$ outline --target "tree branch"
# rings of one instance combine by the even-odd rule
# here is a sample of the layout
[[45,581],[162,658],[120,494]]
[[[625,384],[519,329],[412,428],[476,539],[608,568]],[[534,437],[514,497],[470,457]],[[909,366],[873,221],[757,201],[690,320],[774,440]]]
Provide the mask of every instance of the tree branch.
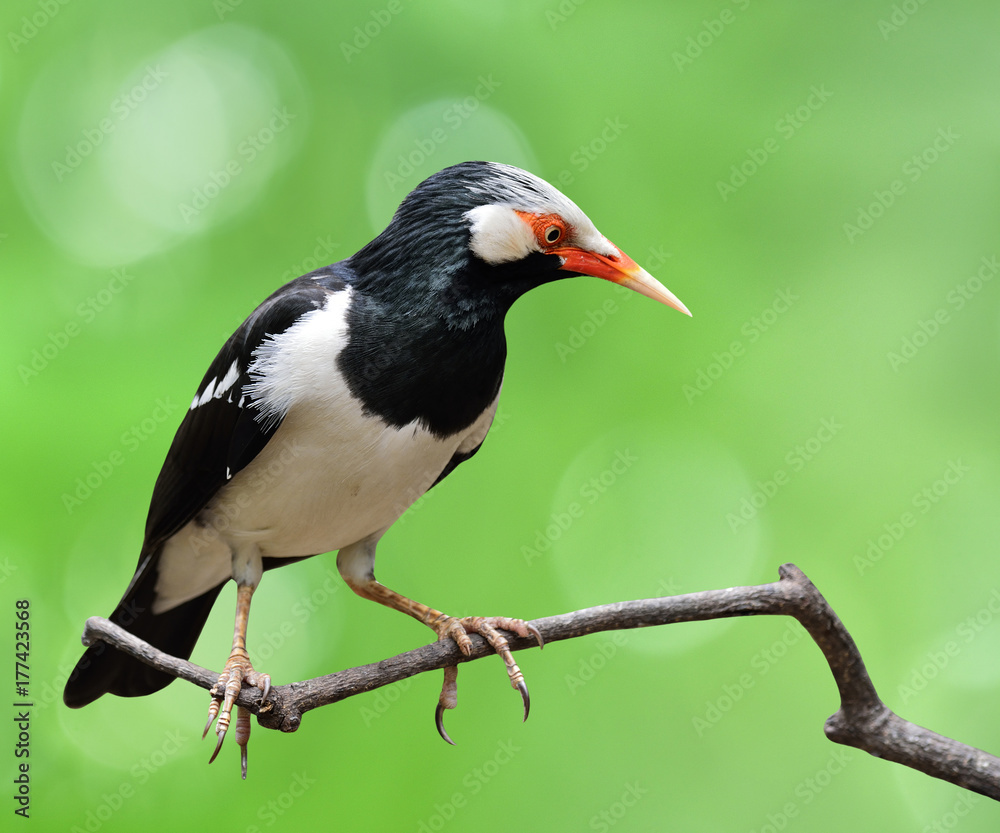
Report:
[[[548,644],[597,632],[750,615],[789,615],[799,621],[822,650],[839,690],[842,705],[825,723],[826,736],[835,742],[852,746],[1000,801],[1000,758],[928,730],[900,718],[880,700],[858,650],[847,629],[806,575],[791,563],[779,568],[780,580],[774,583],[604,605],[533,621]],[[255,713],[261,726],[288,732],[298,729],[305,712],[415,675],[492,655],[493,651],[481,637],[472,634],[472,653],[464,656],[452,641],[439,641],[379,662],[312,679],[272,688],[262,708],[259,689],[245,687],[236,702]],[[83,641],[86,646],[99,639],[157,669],[211,690],[219,674],[165,654],[105,619],[94,616],[87,620]],[[512,651],[537,647],[534,640],[508,635]]]

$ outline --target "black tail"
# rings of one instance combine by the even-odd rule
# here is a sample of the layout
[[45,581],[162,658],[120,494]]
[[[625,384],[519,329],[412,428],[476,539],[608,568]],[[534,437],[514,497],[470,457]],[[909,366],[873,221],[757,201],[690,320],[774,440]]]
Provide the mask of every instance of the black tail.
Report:
[[[110,617],[111,621],[157,648],[171,655],[185,659],[189,658],[217,597],[224,583],[189,601],[158,615],[152,612],[157,572],[155,566],[158,560],[156,552],[143,566]],[[107,693],[128,697],[141,696],[157,692],[175,679],[115,649],[103,642],[98,642],[88,648],[68,679],[64,692],[64,701],[67,706],[77,708],[87,705]]]

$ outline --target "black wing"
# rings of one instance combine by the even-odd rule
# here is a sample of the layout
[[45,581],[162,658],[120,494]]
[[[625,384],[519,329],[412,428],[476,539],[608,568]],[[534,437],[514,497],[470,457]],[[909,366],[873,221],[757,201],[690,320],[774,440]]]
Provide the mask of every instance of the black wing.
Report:
[[[322,306],[330,293],[345,289],[338,263],[285,284],[258,307],[225,344],[211,364],[175,436],[155,485],[145,529],[145,538],[134,577],[110,619],[164,652],[188,659],[222,584],[194,599],[156,616],[152,611],[159,560],[164,543],[196,516],[227,481],[250,463],[263,448],[280,425],[281,419],[258,420],[258,409],[245,393],[254,351],[267,337],[284,332],[306,313]],[[172,678],[100,643],[88,648],[69,679],[63,696],[67,706],[80,707],[109,692],[123,696],[140,696],[163,688]]]
[[256,407],[245,394],[254,350],[268,337],[282,333],[308,312],[321,307],[331,292],[344,289],[345,284],[333,274],[334,267],[329,267],[329,279],[324,280],[327,270],[299,278],[279,289],[257,308],[229,339],[211,364],[186,415],[175,436],[155,485],[146,525],[144,550],[167,539],[190,522],[228,480],[250,463],[265,446],[280,424],[280,419],[262,420]]

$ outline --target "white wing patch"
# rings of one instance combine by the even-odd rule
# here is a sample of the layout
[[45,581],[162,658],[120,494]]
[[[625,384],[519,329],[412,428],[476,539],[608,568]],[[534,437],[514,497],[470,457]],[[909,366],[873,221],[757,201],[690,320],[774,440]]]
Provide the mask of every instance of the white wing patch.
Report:
[[235,384],[239,377],[239,372],[238,363],[234,360],[220,383],[217,377],[213,378],[208,384],[202,393],[196,394],[190,406],[189,410],[193,410],[214,398],[221,399],[226,392]]
[[189,409],[193,410],[211,399],[213,395],[217,381],[217,377],[211,380],[201,394],[196,394]]
[[234,360],[226,374],[216,389],[215,397],[219,398],[235,384],[239,377],[239,370],[237,362]]

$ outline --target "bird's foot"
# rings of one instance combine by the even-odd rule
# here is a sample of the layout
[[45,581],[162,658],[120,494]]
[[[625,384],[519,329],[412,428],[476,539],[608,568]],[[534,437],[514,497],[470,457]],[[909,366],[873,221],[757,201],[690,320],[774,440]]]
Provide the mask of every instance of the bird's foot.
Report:
[[[471,654],[472,646],[469,634],[476,633],[483,637],[505,663],[512,687],[521,692],[524,708],[524,721],[529,716],[530,698],[524,676],[514,659],[507,640],[497,629],[502,629],[526,638],[534,637],[540,648],[544,647],[544,641],[538,629],[522,620],[503,617],[472,617],[456,618],[441,614],[427,623],[438,634],[439,640],[452,639],[465,656]],[[454,709],[457,703],[457,667],[453,666],[444,669],[444,681],[435,716],[436,725],[440,735],[447,743],[455,744],[444,729],[443,718],[445,709]]]
[[[212,699],[208,711],[208,720],[202,733],[205,738],[217,716],[216,732],[218,739],[209,763],[214,761],[220,750],[230,725],[232,708],[244,684],[262,689],[262,702],[267,698],[271,685],[270,675],[255,672],[244,648],[234,648],[218,680],[211,690]],[[241,749],[241,766],[242,778],[246,780],[247,770],[247,745],[249,740],[251,725],[251,713],[240,706],[237,715],[235,737]]]

